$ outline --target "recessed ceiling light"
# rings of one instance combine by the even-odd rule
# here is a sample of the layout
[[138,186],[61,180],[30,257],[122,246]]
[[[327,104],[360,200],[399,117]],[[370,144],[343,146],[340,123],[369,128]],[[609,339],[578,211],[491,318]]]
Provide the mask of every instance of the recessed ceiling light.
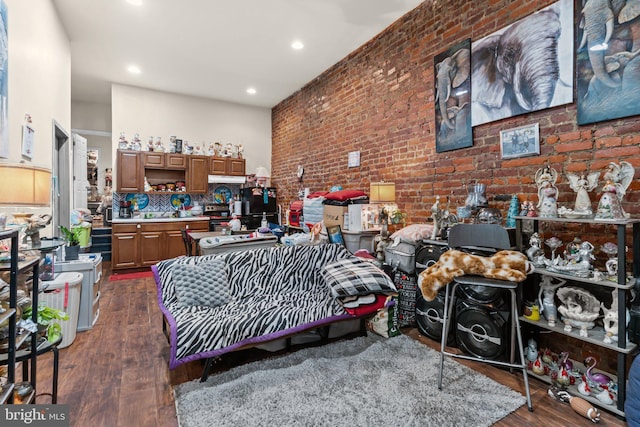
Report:
[[132,5],[137,6],[141,6],[143,4],[143,0],[128,0],[126,1]]
[[137,66],[135,65],[131,65],[127,67],[127,71],[132,74],[139,74],[141,73],[141,69]]
[[251,95],[255,95],[257,92],[255,88],[251,87],[247,88],[246,92]]
[[298,40],[294,40],[296,41],[292,42],[291,47],[295,50],[300,50],[304,48],[304,44],[300,41]]

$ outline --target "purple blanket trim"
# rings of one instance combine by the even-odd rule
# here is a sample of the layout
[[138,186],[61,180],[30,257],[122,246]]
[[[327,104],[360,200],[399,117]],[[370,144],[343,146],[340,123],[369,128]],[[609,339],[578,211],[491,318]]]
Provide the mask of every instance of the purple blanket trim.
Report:
[[176,354],[177,330],[177,326],[175,320],[167,308],[164,306],[162,298],[162,291],[161,282],[158,270],[156,265],[152,265],[151,269],[153,273],[157,288],[157,295],[159,307],[169,325],[170,339],[170,369],[173,369],[179,365],[175,364]]

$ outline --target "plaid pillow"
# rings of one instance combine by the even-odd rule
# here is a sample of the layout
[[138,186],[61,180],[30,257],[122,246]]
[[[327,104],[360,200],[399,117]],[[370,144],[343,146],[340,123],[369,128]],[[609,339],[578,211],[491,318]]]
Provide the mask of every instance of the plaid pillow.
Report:
[[371,263],[354,257],[343,259],[326,265],[322,268],[321,274],[327,284],[331,289],[332,297],[339,298],[349,296],[364,295],[374,293],[389,293],[396,292],[396,288],[390,278],[381,270]]

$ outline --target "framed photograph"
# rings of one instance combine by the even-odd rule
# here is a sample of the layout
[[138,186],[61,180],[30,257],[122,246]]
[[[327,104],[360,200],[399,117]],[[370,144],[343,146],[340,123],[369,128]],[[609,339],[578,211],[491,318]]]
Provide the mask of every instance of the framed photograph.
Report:
[[539,128],[539,123],[533,124],[501,131],[500,138],[501,158],[504,159],[514,158],[537,155],[540,155]]
[[341,231],[341,227],[338,225],[335,225],[327,227],[327,232],[328,238],[330,243],[344,244],[344,239]]
[[35,131],[30,125],[26,124],[23,125],[22,144],[22,156],[32,160],[33,155],[34,145],[34,141]]

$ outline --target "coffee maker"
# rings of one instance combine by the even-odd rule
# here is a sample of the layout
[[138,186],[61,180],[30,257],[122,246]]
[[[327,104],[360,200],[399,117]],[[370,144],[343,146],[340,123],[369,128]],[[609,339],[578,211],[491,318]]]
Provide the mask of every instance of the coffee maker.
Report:
[[121,218],[126,219],[131,218],[131,202],[129,201],[121,201],[120,203],[119,214],[119,218]]

